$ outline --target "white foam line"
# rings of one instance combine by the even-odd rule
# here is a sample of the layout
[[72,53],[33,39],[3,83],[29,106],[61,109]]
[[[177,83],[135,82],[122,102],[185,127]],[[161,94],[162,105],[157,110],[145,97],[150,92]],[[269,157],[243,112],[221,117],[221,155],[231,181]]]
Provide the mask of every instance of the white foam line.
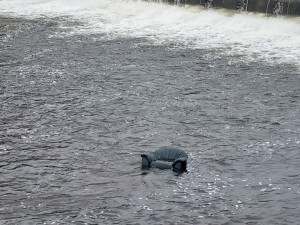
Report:
[[85,23],[84,27],[76,27],[76,32],[83,33],[107,33],[111,35],[130,37],[147,37],[158,43],[173,42],[186,45],[186,47],[195,48],[221,48],[228,49],[227,53],[239,55],[242,54],[251,60],[267,60],[273,63],[292,63],[300,67],[300,20],[284,18],[268,18],[258,14],[235,14],[223,13],[219,11],[208,11],[195,7],[180,7],[141,1],[127,0],[88,0],[84,1],[80,0],[2,0],[0,3],[0,15],[21,16],[32,18],[43,16],[51,17],[68,16],[78,19]]

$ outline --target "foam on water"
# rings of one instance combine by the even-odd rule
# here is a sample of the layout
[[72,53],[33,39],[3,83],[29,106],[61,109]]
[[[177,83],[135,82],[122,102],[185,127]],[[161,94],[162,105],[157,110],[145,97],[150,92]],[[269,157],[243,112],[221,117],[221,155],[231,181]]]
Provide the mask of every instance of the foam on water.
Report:
[[51,17],[59,17],[63,16],[81,21],[83,25],[78,27],[74,27],[73,32],[80,33],[105,33],[109,37],[145,37],[155,43],[160,44],[168,42],[176,43],[182,46],[192,48],[219,49],[219,53],[235,56],[241,60],[260,61],[267,61],[271,63],[290,63],[300,67],[300,23],[299,18],[287,18],[283,17],[273,18],[268,18],[260,14],[234,14],[224,11],[203,10],[201,7],[181,7],[142,1],[127,0],[89,0],[85,1],[75,0],[3,0],[0,3],[0,15],[19,16],[23,16],[27,18]]

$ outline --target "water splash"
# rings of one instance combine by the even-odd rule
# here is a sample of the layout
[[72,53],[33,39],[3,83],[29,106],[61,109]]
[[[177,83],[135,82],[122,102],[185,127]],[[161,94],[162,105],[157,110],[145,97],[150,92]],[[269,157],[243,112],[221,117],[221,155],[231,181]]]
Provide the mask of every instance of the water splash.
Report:
[[[107,34],[106,38],[112,38],[120,36],[127,37],[139,37],[146,38],[155,44],[174,43],[184,47],[191,48],[216,49],[219,55],[225,54],[233,56],[238,60],[261,61],[267,61],[274,64],[283,63],[290,63],[300,67],[300,21],[296,18],[287,18],[283,17],[273,18],[268,18],[261,14],[253,14],[249,13],[233,14],[229,11],[224,10],[220,11],[208,10],[204,10],[200,7],[193,6],[179,7],[175,5],[160,4],[156,2],[149,2],[129,0],[115,0],[117,1],[105,0],[101,1],[91,0],[82,2],[78,0],[55,0],[49,1],[39,0],[9,1],[0,1],[0,14],[7,16],[22,16],[30,18],[51,17],[49,18],[67,17],[67,20],[74,19],[81,22],[80,26],[69,25],[70,33],[93,34]],[[62,24],[66,29],[66,23]]]

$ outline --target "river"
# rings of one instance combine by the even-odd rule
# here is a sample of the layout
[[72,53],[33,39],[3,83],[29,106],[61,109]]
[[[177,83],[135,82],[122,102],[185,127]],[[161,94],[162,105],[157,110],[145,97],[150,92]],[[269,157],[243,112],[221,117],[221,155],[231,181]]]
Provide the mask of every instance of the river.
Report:
[[[286,17],[268,18],[261,14],[245,13],[237,14],[224,10],[205,10],[195,6],[183,7],[140,1],[80,0],[0,0],[0,7],[0,189],[0,225],[61,224],[232,224],[298,224],[300,207],[300,113],[300,22],[298,17]],[[141,154],[151,152],[163,146],[173,146],[183,150],[189,155],[187,172],[179,175],[170,171],[154,169],[141,170]]]

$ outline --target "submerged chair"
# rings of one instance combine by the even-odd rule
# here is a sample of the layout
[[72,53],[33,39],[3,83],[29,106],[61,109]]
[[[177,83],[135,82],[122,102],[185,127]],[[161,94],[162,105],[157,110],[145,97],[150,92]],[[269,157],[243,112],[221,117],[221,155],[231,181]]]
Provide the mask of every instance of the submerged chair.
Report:
[[179,149],[168,147],[163,147],[159,149],[148,155],[144,154],[141,155],[142,159],[142,168],[147,169],[151,167],[162,169],[171,169],[176,172],[185,172],[187,167],[187,163],[188,155],[183,151]]

